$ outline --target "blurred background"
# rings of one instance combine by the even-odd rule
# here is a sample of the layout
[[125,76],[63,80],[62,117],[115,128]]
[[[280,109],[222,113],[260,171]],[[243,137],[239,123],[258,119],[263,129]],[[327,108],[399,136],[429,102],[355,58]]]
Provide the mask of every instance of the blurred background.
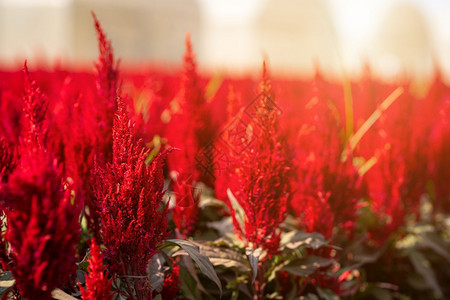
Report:
[[121,57],[122,65],[140,65],[147,63],[172,66],[181,65],[186,31],[190,31],[199,66],[202,71],[241,73],[260,69],[262,59],[267,59],[273,72],[301,76],[311,76],[317,66],[329,76],[357,76],[369,66],[373,74],[386,78],[407,76],[420,80],[429,78],[436,66],[441,67],[445,82],[450,83],[450,0],[314,0],[126,0],[0,0],[0,64],[3,68],[21,65],[24,58],[52,64],[57,63],[69,66],[89,66],[97,57],[96,38],[90,10],[96,13],[113,45],[117,57]]

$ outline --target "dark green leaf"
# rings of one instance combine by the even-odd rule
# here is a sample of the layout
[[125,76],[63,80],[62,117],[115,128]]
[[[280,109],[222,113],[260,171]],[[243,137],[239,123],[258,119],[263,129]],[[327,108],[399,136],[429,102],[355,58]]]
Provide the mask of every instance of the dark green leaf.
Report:
[[329,245],[322,235],[318,233],[307,233],[300,231],[295,230],[287,233],[283,235],[280,244],[281,248],[296,249],[302,246],[307,246],[312,248],[317,249],[323,246],[327,246],[335,248],[340,249],[339,247]]
[[430,263],[423,254],[417,251],[413,251],[408,255],[416,271],[422,275],[424,279],[439,297],[443,298],[443,293],[436,278],[433,270]]
[[183,298],[185,299],[189,299],[194,300],[201,298],[200,297],[199,289],[197,288],[197,284],[196,280],[192,277],[188,270],[181,268],[180,271],[179,275],[181,283],[181,289],[183,294]]
[[161,294],[156,295],[154,298],[153,296],[153,300],[162,300],[162,298]]
[[336,300],[340,298],[334,293],[331,290],[327,289],[317,288],[317,292],[321,299],[326,300]]
[[10,271],[5,271],[0,274],[0,291],[3,292],[7,290],[8,288],[12,287],[15,283],[15,281]]
[[160,258],[158,255],[154,255],[149,261],[149,262],[147,266],[147,273],[150,284],[152,288],[152,290],[156,290],[159,294],[161,291],[163,286],[164,278],[164,273],[162,270],[162,263]]
[[223,266],[228,269],[231,268],[236,268],[240,272],[247,272],[250,270],[246,264],[245,256],[238,252],[232,249],[214,246],[213,245],[200,242],[192,242],[199,247],[200,253],[208,257],[214,266]]
[[248,257],[250,265],[251,266],[253,275],[252,276],[252,284],[253,284],[256,278],[258,269],[258,264],[259,258],[261,254],[262,250],[261,248],[255,249],[247,248],[246,250],[246,254]]
[[424,244],[435,251],[435,252],[443,257],[449,262],[450,262],[450,248],[448,244],[441,238],[436,234],[434,233],[428,233],[420,236]]
[[78,299],[66,293],[60,289],[56,289],[51,292],[53,298],[59,300],[76,300]]
[[297,260],[281,269],[284,270],[294,275],[304,277],[308,276],[312,274],[319,268],[328,266],[333,263],[334,259],[315,256],[309,256],[299,260]]
[[217,275],[211,262],[208,257],[200,253],[199,247],[191,242],[184,240],[175,239],[171,239],[166,241],[166,243],[172,244],[180,247],[187,252],[190,257],[194,260],[199,267],[202,273],[214,282],[219,287],[220,295],[222,294],[222,288],[221,283]]
[[14,280],[13,276],[10,271],[5,271],[0,273],[0,281],[7,281]]

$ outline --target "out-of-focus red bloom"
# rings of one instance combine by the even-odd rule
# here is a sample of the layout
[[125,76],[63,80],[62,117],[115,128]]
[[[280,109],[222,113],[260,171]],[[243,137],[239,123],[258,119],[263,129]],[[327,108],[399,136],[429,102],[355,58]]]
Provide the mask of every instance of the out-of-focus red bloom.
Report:
[[278,127],[279,115],[264,62],[263,67],[263,79],[260,89],[260,94],[248,108],[251,112],[252,118],[247,125],[247,136],[233,137],[229,134],[229,142],[232,143],[238,140],[245,143],[241,153],[230,152],[232,163],[228,170],[232,179],[229,183],[230,190],[245,212],[244,227],[241,226],[234,209],[230,202],[228,203],[236,232],[242,237],[255,249],[259,247],[267,250],[270,256],[278,250],[280,235],[279,226],[285,217],[287,201],[291,193],[290,180],[291,171],[289,153],[286,142]]
[[325,195],[319,192],[316,197],[308,196],[303,197],[304,212],[303,217],[300,221],[305,228],[307,232],[317,232],[322,234],[326,239],[331,238],[333,234],[334,222],[334,215],[332,211],[328,202],[331,193]]
[[96,65],[97,79],[96,77],[97,92],[101,102],[106,106],[107,110],[114,112],[116,107],[116,101],[115,103],[118,77],[117,64],[115,60],[112,46],[110,40],[108,40],[95,14],[92,11],[92,15],[94,19],[94,23],[97,34],[99,54]]
[[21,146],[21,155],[20,164],[10,175],[7,184],[3,184],[0,190],[0,200],[4,205],[8,223],[5,239],[11,246],[11,253],[12,265],[10,269],[16,281],[17,286],[22,296],[28,299],[51,299],[51,293],[53,289],[60,286],[65,279],[75,271],[75,246],[79,239],[78,207],[72,203],[70,189],[64,186],[61,176],[61,170],[56,161],[46,149],[45,140],[45,97],[26,71],[24,106],[26,121],[25,127],[27,131]]
[[450,92],[442,103],[439,112],[439,116],[431,133],[428,145],[430,146],[429,165],[429,170],[434,184],[435,198],[435,204],[434,204],[436,212],[450,213],[450,143]]
[[99,214],[102,224],[102,233],[106,259],[110,262],[113,272],[123,275],[145,275],[148,260],[156,253],[159,246],[167,237],[167,206],[163,207],[162,199],[164,192],[163,162],[166,156],[166,152],[157,155],[148,166],[144,163],[150,152],[141,145],[141,141],[136,141],[132,133],[133,127],[127,115],[122,99],[118,97],[118,109],[113,128],[113,161],[104,167],[96,165],[95,172],[97,179],[94,191],[100,210]]
[[114,58],[113,50],[110,39],[108,40],[95,14],[92,12],[95,27],[97,34],[99,54],[96,64],[96,77],[97,97],[92,104],[96,109],[97,124],[100,136],[103,136],[103,142],[96,147],[98,147],[97,158],[100,163],[111,162],[111,144],[112,146],[111,134],[114,114],[116,110],[116,95],[118,87],[118,77],[117,64]]
[[61,96],[65,108],[59,120],[64,147],[63,158],[65,165],[66,176],[71,178],[74,183],[76,198],[77,202],[83,205],[88,228],[97,240],[101,241],[100,229],[99,210],[91,187],[96,184],[92,181],[91,171],[94,167],[94,157],[100,166],[111,161],[112,149],[112,128],[114,115],[116,108],[116,93],[118,77],[117,65],[115,61],[112,47],[94,13],[92,13],[97,34],[99,54],[96,64],[95,77],[96,88],[85,83],[81,90],[75,92],[71,89],[63,90]]
[[35,80],[32,79],[28,71],[27,65],[25,60],[24,69],[25,74],[24,93],[24,107],[23,109],[25,117],[25,122],[23,128],[23,130],[22,151],[30,151],[30,149],[45,148],[46,139],[48,130],[47,127],[46,116],[48,103],[47,98],[41,91]]
[[409,211],[402,194],[402,190],[405,179],[405,167],[398,159],[398,155],[389,143],[385,143],[385,148],[378,156],[378,160],[375,166],[366,174],[369,196],[372,201],[372,208],[377,218],[378,224],[374,224],[374,228],[369,228],[369,232],[372,239],[377,242],[382,243],[404,223],[404,217]]
[[[178,229],[184,236],[189,235],[192,231],[199,211],[198,204],[198,199],[199,195],[194,195],[195,191],[195,187],[200,180],[212,186],[210,173],[212,170],[212,155],[205,146],[212,141],[213,131],[211,124],[210,116],[203,89],[200,84],[200,79],[197,73],[196,68],[195,56],[193,52],[189,34],[186,37],[186,51],[184,57],[184,61],[183,72],[181,80],[181,89],[176,101],[178,107],[168,128],[168,143],[181,150],[175,152],[169,156],[169,169],[176,172],[172,186],[175,194],[175,208],[173,211],[173,218]],[[189,225],[187,228],[181,225]]]
[[17,162],[14,154],[14,150],[10,144],[8,143],[4,137],[0,137],[0,183],[3,182],[7,182],[8,175],[12,172],[17,164]]
[[108,279],[108,274],[105,267],[103,265],[103,260],[100,247],[96,243],[94,239],[92,239],[91,244],[91,257],[89,258],[88,275],[85,276],[86,282],[86,289],[82,288],[79,282],[82,299],[87,300],[105,300],[112,299],[112,295],[111,291],[112,285],[112,279]]
[[[194,187],[193,187],[189,181],[182,182],[183,179],[179,177],[173,179],[172,186],[173,191],[175,196],[176,204],[172,210],[173,214],[173,220],[178,230],[183,238],[185,238],[191,235],[198,217],[198,205],[200,196],[200,192]],[[190,178],[186,179],[189,180]]]
[[[297,132],[296,151],[296,190],[290,205],[295,215],[299,217],[299,225],[309,231],[317,231],[329,238],[332,234],[334,226],[342,227],[351,235],[356,218],[356,205],[362,195],[360,189],[360,177],[350,158],[345,161],[341,161],[342,153],[345,148],[345,139],[342,135],[344,129],[335,106],[320,94],[324,91],[316,90],[311,99],[306,105],[303,123]],[[320,77],[316,81],[317,88],[324,83]]]
[[174,264],[172,268],[172,272],[165,276],[162,289],[161,294],[163,300],[167,300],[176,299],[178,293],[180,289],[180,285],[181,283],[179,277],[179,267],[174,261]]
[[22,296],[28,299],[51,299],[51,293],[54,288],[61,287],[62,281],[69,277],[75,270],[75,246],[79,239],[79,226],[78,219],[79,211],[75,205],[71,203],[70,190],[64,190],[60,176],[54,162],[48,155],[33,153],[32,157],[23,156],[21,166],[12,173],[7,186],[2,189],[2,200],[7,204],[6,214],[9,221],[5,238],[11,244],[11,251],[10,255],[13,264],[10,269],[16,281],[17,286]]
[[[9,90],[14,83],[9,81],[5,80],[3,81],[9,86],[5,87],[0,87],[0,115],[2,116],[0,119],[0,136],[2,136],[10,143],[15,146],[19,144],[19,137],[21,134],[21,119],[23,112],[21,97],[21,95],[15,93],[11,90]],[[14,78],[14,76],[10,76],[7,78]],[[20,87],[23,88],[23,83]]]

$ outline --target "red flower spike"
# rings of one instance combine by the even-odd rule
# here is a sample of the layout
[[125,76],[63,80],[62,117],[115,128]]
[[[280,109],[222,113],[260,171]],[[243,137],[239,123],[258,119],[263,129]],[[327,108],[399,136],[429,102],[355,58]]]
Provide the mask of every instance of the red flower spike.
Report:
[[41,91],[35,80],[32,79],[27,68],[27,63],[25,60],[24,67],[25,78],[24,89],[24,107],[23,109],[26,120],[24,127],[24,139],[22,142],[22,147],[27,148],[45,147],[44,144],[46,141],[47,130],[46,115],[48,103],[47,98]]
[[14,170],[17,164],[17,163],[13,147],[8,143],[4,137],[0,137],[0,183],[4,183],[7,182],[8,177],[10,173]]
[[180,286],[181,282],[179,278],[179,267],[174,260],[174,264],[172,268],[172,272],[169,274],[165,276],[162,289],[161,294],[163,300],[168,300],[177,299],[177,295],[180,289]]
[[435,196],[436,198],[434,211],[439,212],[450,213],[450,183],[449,185],[450,177],[450,154],[450,94],[449,94],[442,98],[444,98],[439,109],[439,117],[435,125],[429,138],[430,142],[429,143],[430,147],[429,154],[429,171],[435,187]]
[[180,175],[175,179],[173,180],[172,187],[173,191],[175,195],[175,205],[172,211],[173,213],[173,220],[178,230],[184,239],[191,235],[194,229],[195,222],[197,221],[199,208],[198,205],[200,198],[200,194],[195,187],[189,183],[190,178],[183,178],[184,175]]
[[81,294],[83,300],[107,300],[112,299],[112,295],[111,291],[112,285],[112,279],[108,279],[108,274],[105,267],[103,265],[103,260],[100,247],[96,243],[94,239],[92,239],[91,244],[91,256],[89,260],[88,273],[85,278],[86,278],[86,289],[82,288],[79,282]]
[[105,258],[110,262],[112,271],[117,274],[124,275],[145,275],[147,262],[154,255],[161,244],[168,236],[167,227],[167,206],[163,207],[162,199],[164,191],[163,163],[168,151],[166,151],[156,156],[148,166],[144,163],[150,152],[141,145],[141,141],[136,141],[132,133],[133,127],[127,115],[122,99],[118,97],[118,109],[113,128],[113,160],[104,167],[95,166],[96,184],[94,191],[100,209],[99,213],[102,225],[102,234],[105,247]]
[[263,79],[260,89],[261,93],[255,102],[256,112],[248,125],[252,130],[252,136],[243,138],[251,138],[252,142],[247,144],[239,155],[231,151],[232,165],[227,172],[231,172],[228,178],[234,178],[229,183],[229,188],[245,212],[244,228],[240,227],[233,207],[228,203],[237,233],[255,248],[261,247],[268,251],[269,256],[277,252],[280,239],[279,226],[285,218],[287,201],[291,192],[290,179],[291,173],[289,155],[286,141],[280,133],[278,126],[279,112],[276,107],[266,68],[263,64]]
[[51,294],[52,290],[62,286],[62,281],[75,272],[75,246],[79,240],[79,209],[72,203],[70,189],[65,189],[60,175],[60,170],[48,153],[41,151],[22,155],[20,166],[11,174],[7,185],[3,186],[0,192],[0,198],[6,205],[6,212],[8,223],[5,239],[11,246],[11,253],[12,265],[10,269],[14,277],[18,288],[22,296],[27,299],[52,299]]
[[[343,163],[341,157],[345,144],[338,132],[344,132],[344,126],[339,122],[339,118],[331,105],[324,100],[328,97],[321,95],[323,89],[315,89],[311,99],[305,106],[306,110],[304,119],[297,132],[296,151],[296,169],[297,175],[295,179],[296,192],[290,203],[290,207],[298,218],[299,226],[309,232],[316,231],[327,237],[331,237],[335,226],[341,227],[351,236],[356,219],[357,203],[361,197],[361,179],[350,157]],[[316,84],[319,85],[325,83],[318,77]]]
[[110,40],[108,40],[94,12],[91,12],[97,34],[99,54],[96,65],[97,78],[96,81],[98,94],[100,98],[107,106],[109,110],[115,110],[115,103],[118,77],[117,64],[114,59],[113,49]]
[[[208,185],[212,185],[210,174],[213,168],[212,161],[207,159],[212,156],[208,147],[205,147],[212,139],[214,132],[211,125],[211,120],[203,89],[200,85],[200,79],[196,70],[196,66],[195,57],[193,53],[189,32],[186,36],[186,51],[184,57],[184,61],[183,72],[181,80],[181,89],[177,99],[179,107],[179,111],[174,116],[168,130],[169,143],[180,150],[174,153],[169,156],[169,166],[172,171],[177,171],[176,180],[173,181],[172,186],[176,196],[176,203],[173,213],[173,218],[178,229],[183,236],[188,236],[192,232],[199,211],[198,204],[198,199],[199,195],[194,195],[195,187],[200,181]],[[190,200],[189,206],[182,203]],[[204,165],[199,163],[199,161],[205,161]]]
[[99,135],[103,143],[97,146],[99,162],[104,163],[109,162],[111,159],[110,155],[112,142],[111,139],[111,134],[113,123],[114,114],[116,110],[116,95],[118,88],[118,72],[117,67],[118,63],[115,63],[113,51],[110,40],[108,40],[95,14],[92,12],[95,27],[97,34],[99,55],[96,64],[96,76],[97,98],[98,103],[94,103],[96,107],[102,107],[101,110],[96,111],[97,125],[99,128]]

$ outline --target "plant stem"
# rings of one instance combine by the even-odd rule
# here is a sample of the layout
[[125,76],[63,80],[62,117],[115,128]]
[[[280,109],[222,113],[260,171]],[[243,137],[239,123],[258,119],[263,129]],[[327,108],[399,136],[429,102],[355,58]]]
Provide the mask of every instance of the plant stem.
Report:
[[125,265],[124,265],[122,257],[121,258],[121,265],[123,270],[125,282],[127,286],[130,299],[132,300],[136,300],[133,293],[132,289],[127,277],[126,276],[127,272],[126,271]]

